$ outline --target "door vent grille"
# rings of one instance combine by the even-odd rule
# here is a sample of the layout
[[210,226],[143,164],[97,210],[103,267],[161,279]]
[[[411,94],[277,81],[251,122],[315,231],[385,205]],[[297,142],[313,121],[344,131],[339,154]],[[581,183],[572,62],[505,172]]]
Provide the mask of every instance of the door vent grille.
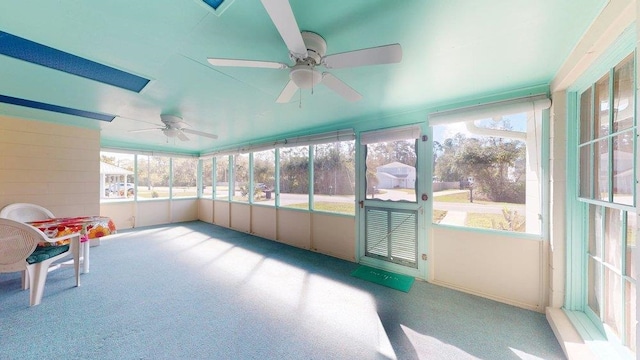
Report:
[[365,231],[366,235],[365,244],[365,256],[376,258],[410,267],[417,268],[417,211],[411,210],[390,209],[384,208],[367,207],[366,212]]

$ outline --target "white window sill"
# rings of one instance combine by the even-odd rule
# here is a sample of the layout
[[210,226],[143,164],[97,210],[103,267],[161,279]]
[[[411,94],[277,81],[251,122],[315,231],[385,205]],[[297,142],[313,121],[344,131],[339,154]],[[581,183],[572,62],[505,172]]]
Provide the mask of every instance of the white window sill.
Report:
[[[597,332],[594,326],[583,313],[577,312],[573,312],[557,308],[546,308],[546,317],[554,333],[566,356],[570,360],[613,359],[635,359],[635,356],[627,349],[612,341],[608,341],[604,336],[598,336],[598,338],[592,338],[587,334]],[[583,327],[582,332],[584,336],[578,331],[574,325],[576,321],[579,327]],[[573,320],[571,320],[569,314]]]

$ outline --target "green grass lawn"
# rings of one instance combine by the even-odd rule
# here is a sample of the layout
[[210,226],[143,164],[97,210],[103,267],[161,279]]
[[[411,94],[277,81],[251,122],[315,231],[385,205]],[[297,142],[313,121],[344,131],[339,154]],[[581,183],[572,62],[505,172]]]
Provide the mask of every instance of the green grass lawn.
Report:
[[[520,225],[511,230],[511,226],[502,214],[478,213],[468,213],[466,220],[465,225],[469,227],[489,229],[510,230],[520,232],[525,232],[525,227],[524,218],[520,215],[516,222]],[[435,196],[433,200],[439,202],[460,203],[470,203],[468,190],[463,192]],[[446,215],[446,211],[438,210],[434,209],[433,223],[439,223]],[[506,203],[496,203],[484,200],[478,200],[474,199],[474,203],[485,204],[501,204],[506,207],[514,204]]]
[[[442,202],[463,203],[470,203],[470,199],[468,190],[463,192],[456,193],[441,195],[434,195],[434,201]],[[474,198],[474,203],[484,204],[493,203],[489,201],[483,200],[479,200]],[[507,203],[504,204],[508,205]]]
[[[438,195],[434,195],[434,201],[442,202],[463,203],[470,203],[469,194],[468,190],[463,192],[450,194]],[[515,204],[503,202],[496,202],[485,200],[480,200],[474,197],[474,203],[483,204],[499,204],[508,207]]]
[[469,193],[467,192],[460,192],[462,193],[457,193],[442,195],[435,195],[434,197],[434,201],[443,202],[464,203],[469,203]]
[[[169,198],[169,192],[167,188],[158,189],[152,190],[147,190],[146,188],[143,190],[138,190],[138,195],[137,193],[138,198]],[[172,197],[193,197],[197,196],[197,192],[195,188],[185,188],[187,189],[175,188],[173,194],[175,195]]]
[[[355,215],[355,204],[351,203],[333,202],[314,202],[314,210],[321,211],[339,213],[347,214],[351,215]],[[285,207],[304,209],[308,209],[308,203],[300,203],[287,205]]]
[[[504,217],[500,214],[472,213],[468,213],[465,225],[469,227],[491,229],[509,229],[509,225]],[[351,203],[335,202],[315,202],[314,206],[314,210],[319,211],[355,215],[355,204]],[[436,196],[434,200],[440,202],[465,203],[469,203],[469,192],[458,193]],[[153,190],[145,190],[138,190],[138,198],[168,198],[169,194],[168,190],[161,189]],[[179,196],[196,196],[196,189],[179,189],[174,192],[174,197]],[[446,216],[447,211],[434,209],[433,214],[433,222],[437,224]],[[308,203],[289,204],[284,207],[303,209],[308,209]],[[513,231],[523,232],[525,229],[524,221],[522,221],[522,225]],[[416,193],[411,189],[399,189],[411,194]],[[247,198],[239,199],[234,197],[234,201],[247,201]],[[473,201],[479,203],[491,203],[486,201]]]
[[466,220],[465,225],[470,227],[490,229],[505,230],[520,232],[524,232],[526,228],[526,225],[522,216],[519,217],[518,225],[513,230],[503,215],[499,214],[475,213],[468,213]]
[[448,211],[438,210],[433,210],[433,223],[438,224],[446,216],[447,212]]

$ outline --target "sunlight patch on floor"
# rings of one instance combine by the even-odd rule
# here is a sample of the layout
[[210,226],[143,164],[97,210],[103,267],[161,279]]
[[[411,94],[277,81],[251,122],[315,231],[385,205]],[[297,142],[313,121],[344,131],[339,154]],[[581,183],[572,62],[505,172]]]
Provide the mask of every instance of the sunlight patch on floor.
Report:
[[313,328],[318,329],[317,324],[321,323],[327,338],[338,338],[342,341],[352,341],[361,343],[363,347],[373,347],[380,354],[389,359],[396,359],[395,353],[382,323],[377,313],[377,306],[375,298],[367,292],[341,282],[317,274],[308,274],[305,295],[301,300],[299,308],[299,315],[315,323]]
[[[478,358],[453,345],[445,343],[434,337],[428,336],[415,331],[407,326],[400,324],[401,328],[413,346],[420,359],[429,359],[440,358],[445,355],[456,354],[455,358],[459,360],[468,359],[478,359]],[[436,348],[438,352],[433,352]]]
[[508,348],[515,353],[520,359],[525,360],[544,360],[544,359],[527,353],[523,351],[510,347]]
[[246,273],[242,280],[242,284],[248,292],[258,294],[263,299],[267,299],[277,306],[291,308],[295,309],[304,293],[305,279],[307,273],[304,269],[276,260],[268,258],[264,258],[259,264],[243,264],[241,268],[246,266],[250,266],[250,271],[245,271]]
[[311,272],[297,264],[270,257],[263,254],[204,235],[192,234],[181,239],[181,231],[175,229],[169,234],[165,234],[170,240],[158,243],[163,249],[174,254],[173,258],[186,267],[192,267],[206,277],[231,287],[238,293],[238,301],[253,299],[254,310],[285,322],[294,319],[306,319],[301,322],[296,321],[302,333],[311,332],[318,342],[330,346],[350,346],[354,344],[367,354],[376,354],[383,358],[393,359],[397,358],[390,339],[377,312],[377,305],[375,299],[371,294],[348,283]]

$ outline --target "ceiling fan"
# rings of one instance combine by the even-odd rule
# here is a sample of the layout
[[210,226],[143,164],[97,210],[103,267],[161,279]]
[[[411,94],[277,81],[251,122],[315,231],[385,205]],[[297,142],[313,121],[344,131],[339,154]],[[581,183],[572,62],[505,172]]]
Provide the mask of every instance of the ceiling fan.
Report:
[[399,43],[329,55],[325,55],[327,47],[326,42],[319,34],[307,31],[300,31],[288,0],[261,0],[262,3],[285,43],[289,51],[289,56],[295,65],[290,65],[280,62],[219,58],[207,58],[208,62],[214,66],[265,68],[272,69],[288,69],[290,79],[275,102],[284,103],[289,102],[298,89],[309,89],[319,84],[323,84],[349,101],[356,101],[361,99],[362,95],[345,83],[330,73],[318,71],[317,67],[323,66],[327,69],[334,69],[382,64],[399,63],[402,58],[402,49]]
[[182,141],[186,141],[191,140],[184,133],[207,137],[212,139],[216,139],[219,137],[217,135],[199,131],[186,128],[187,124],[183,122],[181,118],[175,115],[162,114],[160,118],[165,127],[160,127],[145,129],[135,130],[129,131],[133,133],[138,132],[154,131],[158,130],[162,131],[167,138],[172,138],[176,137]]

